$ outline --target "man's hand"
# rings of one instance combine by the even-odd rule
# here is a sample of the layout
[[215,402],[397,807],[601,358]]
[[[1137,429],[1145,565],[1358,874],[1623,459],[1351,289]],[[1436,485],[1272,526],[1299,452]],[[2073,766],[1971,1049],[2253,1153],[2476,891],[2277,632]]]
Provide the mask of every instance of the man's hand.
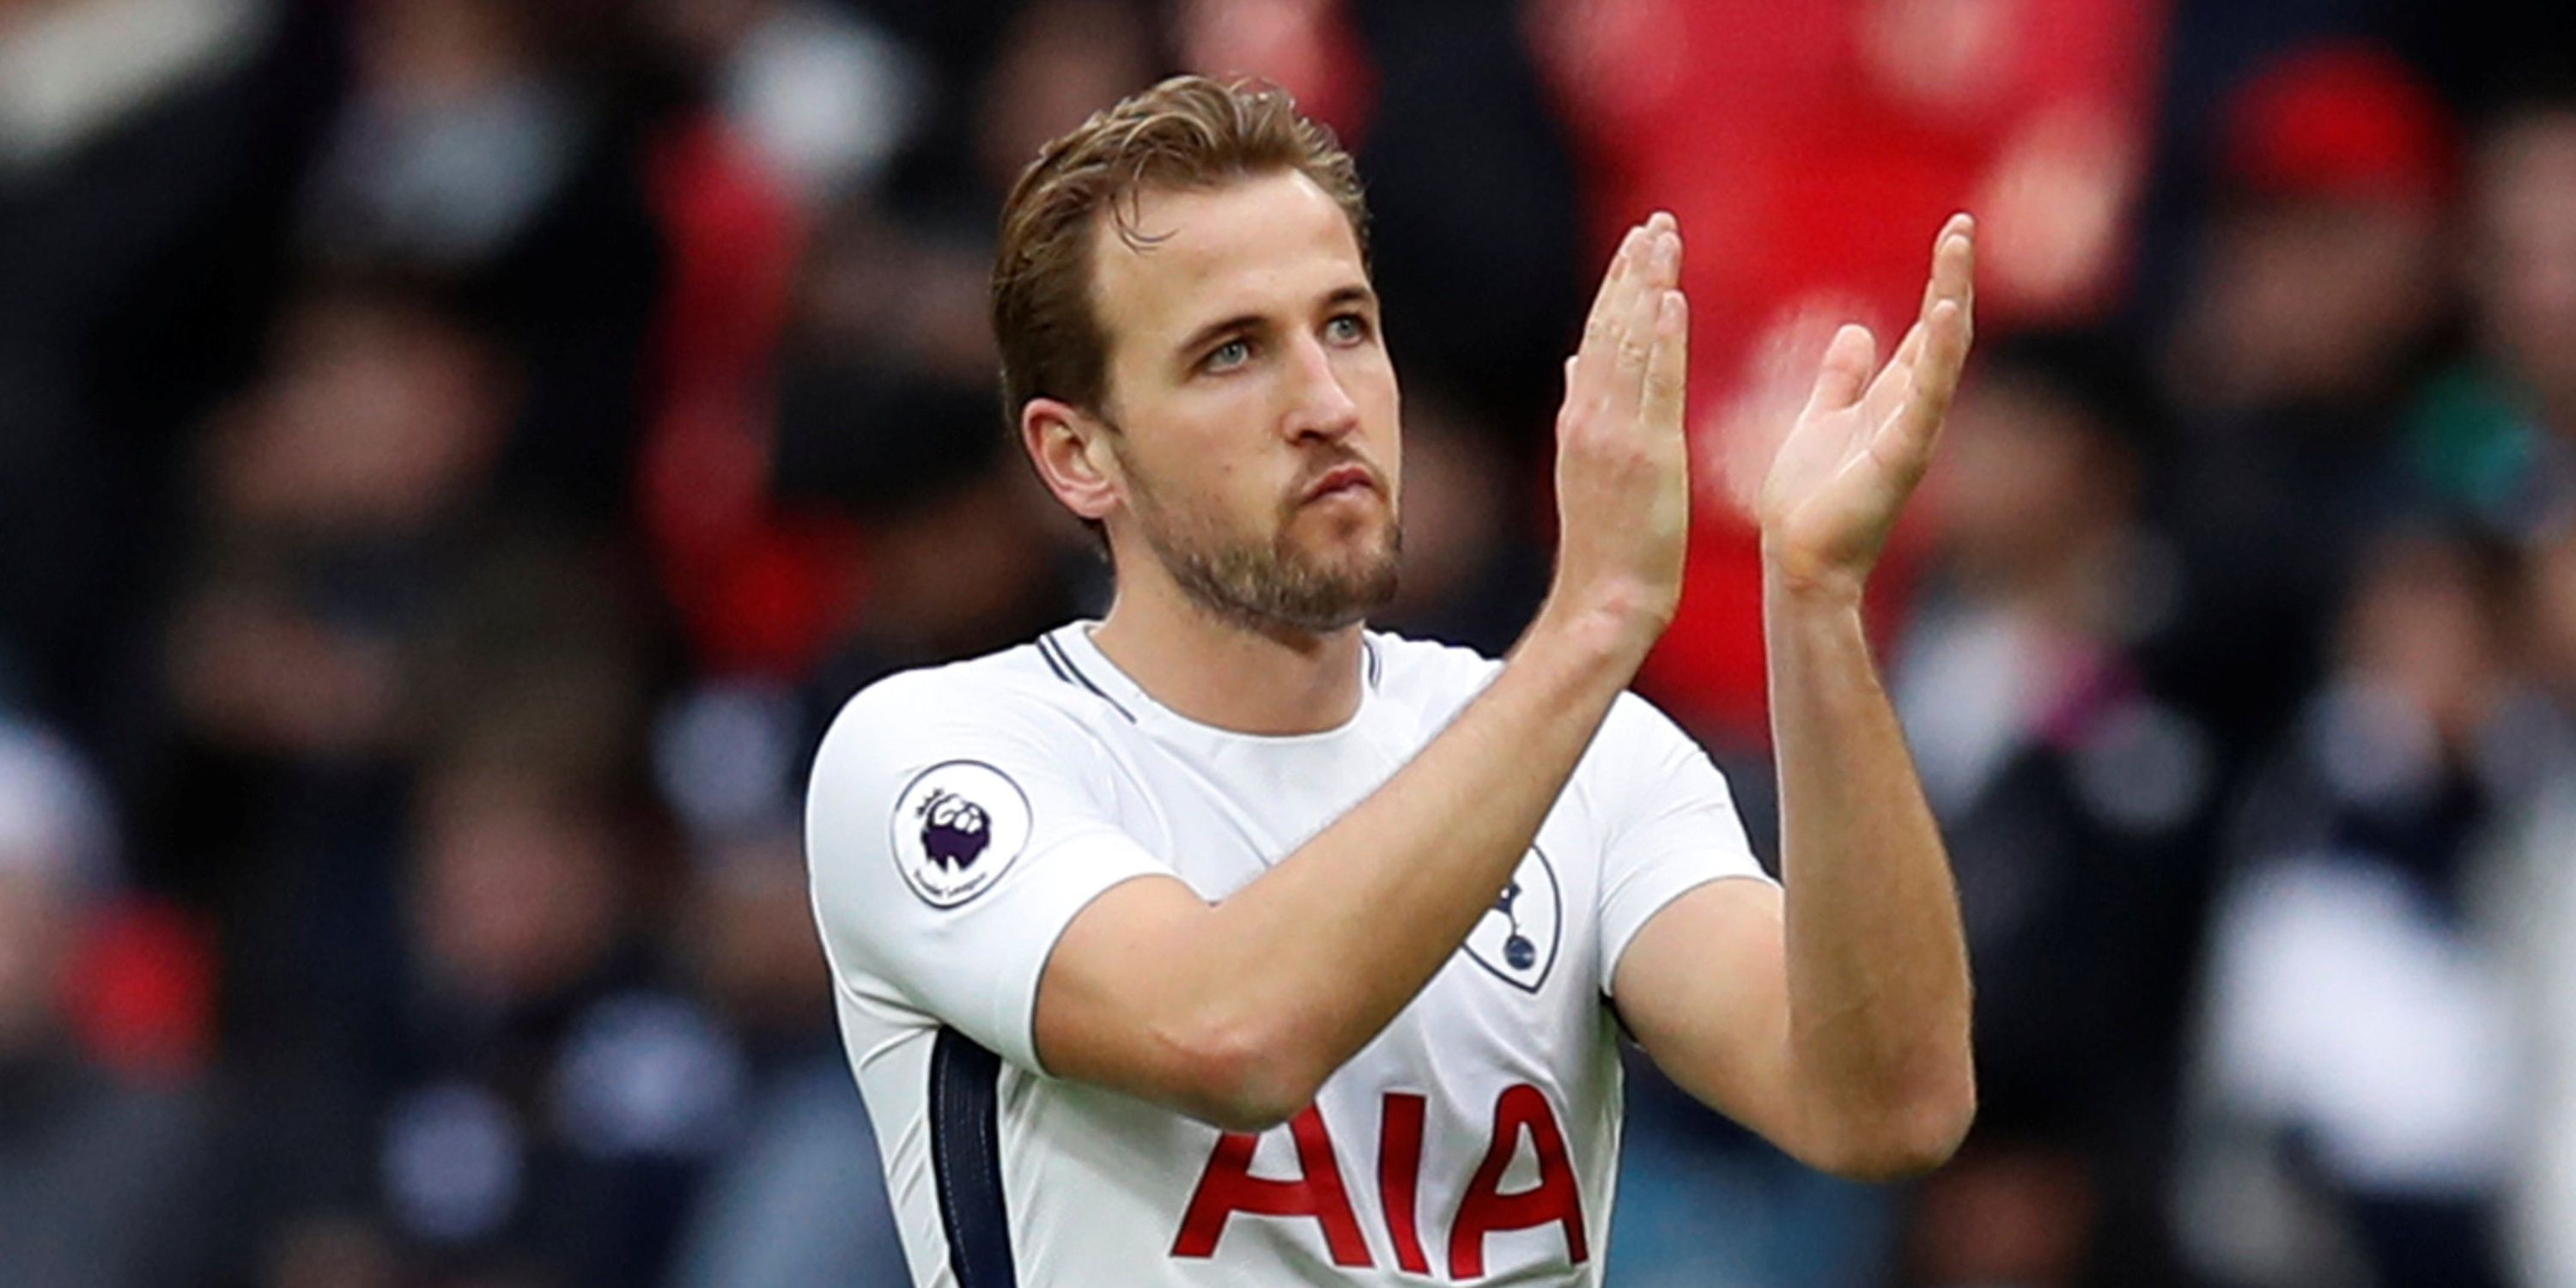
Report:
[[1936,240],[1932,272],[1918,317],[1891,360],[1872,377],[1876,341],[1865,326],[1846,325],[1834,337],[1806,406],[1770,466],[1755,509],[1774,570],[1792,586],[1857,596],[1883,548],[1897,515],[1925,472],[1968,352],[1972,328],[1974,223],[1963,214],[1951,217]]
[[1688,453],[1683,424],[1688,322],[1686,300],[1677,288],[1682,248],[1673,216],[1659,212],[1628,234],[1614,257],[1589,314],[1579,351],[1567,364],[1567,395],[1558,419],[1557,483],[1562,534],[1555,580],[1541,621],[1602,628],[1620,654],[1640,659],[1669,622],[1678,600],[1689,521]]

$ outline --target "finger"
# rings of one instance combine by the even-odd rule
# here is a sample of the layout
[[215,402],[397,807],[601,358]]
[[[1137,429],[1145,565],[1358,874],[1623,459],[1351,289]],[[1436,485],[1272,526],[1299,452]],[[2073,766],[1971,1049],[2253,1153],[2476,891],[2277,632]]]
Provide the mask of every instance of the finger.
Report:
[[1919,354],[1926,323],[1940,300],[1953,299],[1968,307],[1973,298],[1973,252],[1975,225],[1972,217],[1960,212],[1947,220],[1935,239],[1931,267],[1918,308],[1918,315],[1898,353],[1898,361],[1911,363]]
[[1921,316],[1927,322],[1941,301],[1956,303],[1963,321],[1972,324],[1975,229],[1973,218],[1963,213],[1952,216],[1936,239],[1931,278]]
[[1961,211],[1947,219],[1934,238],[1932,265],[1918,310],[1918,321],[1928,318],[1935,304],[1942,298],[1965,299],[1971,288],[1969,263],[1957,257],[1973,248],[1975,225],[1973,217]]
[[1917,414],[1927,411],[1936,418],[1945,411],[1959,381],[1973,337],[1974,220],[1962,212],[1948,221],[1935,248],[1932,286],[1934,301],[1927,307],[1922,324],[1925,335],[1922,353],[1914,366],[1912,404],[1925,399]]
[[1646,396],[1645,385],[1658,337],[1657,320],[1664,289],[1650,288],[1649,283],[1674,279],[1679,251],[1678,238],[1666,230],[1649,233],[1635,279],[1623,298],[1616,349],[1617,372],[1613,403],[1623,411],[1635,412],[1643,408]]
[[1915,367],[1919,361],[1927,328],[1919,322],[1910,328],[1897,354],[1872,379],[1861,400],[1862,421],[1874,429],[1883,426],[1902,411],[1912,392]]
[[1668,212],[1658,211],[1651,215],[1644,226],[1651,241],[1647,244],[1652,250],[1648,257],[1649,289],[1666,290],[1678,287],[1682,256],[1682,242],[1676,218]]
[[1605,382],[1609,365],[1608,354],[1617,342],[1618,318],[1642,236],[1641,228],[1631,228],[1622,241],[1605,273],[1587,319],[1575,359],[1574,377],[1570,382],[1570,398],[1578,392],[1587,398]]
[[1957,301],[1945,300],[1936,307],[1928,326],[1923,359],[1917,366],[1909,403],[1918,417],[1927,415],[1935,419],[1945,412],[1958,386],[1971,342],[1968,308]]
[[1882,425],[1906,404],[1914,386],[1915,367],[1921,362],[1932,313],[1943,299],[1956,300],[1964,309],[1972,307],[1974,218],[1962,213],[1951,217],[1936,236],[1931,270],[1927,278],[1918,313],[1887,367],[1878,373],[1864,396],[1866,418],[1874,425]]
[[1644,414],[1651,429],[1677,431],[1685,417],[1685,389],[1688,364],[1688,315],[1686,298],[1680,290],[1667,290],[1659,293],[1653,343],[1644,381]]
[[[1909,327],[1894,356],[1873,377],[1862,397],[1864,418],[1872,425],[1882,424],[1902,406],[1911,388],[1914,365],[1920,360],[1926,329],[1924,322],[1919,319]],[[1926,313],[1931,308],[1927,281]]]
[[1641,239],[1641,227],[1632,226],[1624,234],[1605,270],[1587,319],[1588,322],[1605,318],[1635,250]]
[[1957,300],[1943,299],[1927,321],[1923,359],[1917,363],[1903,410],[1880,429],[1875,451],[1910,480],[1919,477],[1928,464],[1957,387],[1970,341],[1966,308]]
[[1849,407],[1861,397],[1875,360],[1875,340],[1868,327],[1847,323],[1837,331],[1827,348],[1807,406],[1808,414],[1838,410]]

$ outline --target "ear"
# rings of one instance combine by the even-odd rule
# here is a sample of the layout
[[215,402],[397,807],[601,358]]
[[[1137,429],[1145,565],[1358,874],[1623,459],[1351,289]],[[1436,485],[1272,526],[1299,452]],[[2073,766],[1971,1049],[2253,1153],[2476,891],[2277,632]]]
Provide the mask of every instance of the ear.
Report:
[[1077,517],[1101,522],[1121,504],[1124,486],[1115,452],[1107,440],[1111,430],[1103,421],[1063,401],[1036,397],[1023,406],[1019,426],[1023,445],[1048,489]]

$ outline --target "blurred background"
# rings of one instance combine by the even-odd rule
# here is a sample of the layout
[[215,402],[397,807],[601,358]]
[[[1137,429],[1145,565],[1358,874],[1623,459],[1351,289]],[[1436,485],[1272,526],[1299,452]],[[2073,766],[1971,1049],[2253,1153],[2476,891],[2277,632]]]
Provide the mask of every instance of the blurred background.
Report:
[[1984,220],[1980,351],[1939,465],[1880,579],[1873,625],[1957,865],[1976,964],[1983,1117],[1956,1163],[1917,1185],[1864,1189],[1806,1174],[1637,1068],[1610,1281],[1621,1288],[2555,1286],[2576,1283],[2576,57],[2568,20],[2448,0],[0,0],[0,1280],[30,1288],[747,1288],[904,1282],[865,1118],[840,1054],[805,899],[797,816],[804,759],[839,702],[888,670],[992,649],[1104,604],[1105,572],[1002,435],[983,309],[999,196],[1042,140],[1169,71],[1258,72],[1287,86],[1359,154],[1408,409],[1408,569],[1391,627],[1501,650],[1543,589],[1557,364],[1616,230],[1664,206],[1690,235],[1699,528],[1684,613],[1641,683],[1721,755],[1756,815],[1768,804],[1754,540],[1737,507],[1838,319],[1902,325],[1947,211]]

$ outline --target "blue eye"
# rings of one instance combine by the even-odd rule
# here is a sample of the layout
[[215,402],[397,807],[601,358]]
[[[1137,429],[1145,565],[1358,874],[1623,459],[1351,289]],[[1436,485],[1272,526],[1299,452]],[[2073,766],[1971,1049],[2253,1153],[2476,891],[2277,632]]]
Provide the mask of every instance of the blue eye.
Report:
[[1223,370],[1238,366],[1248,361],[1251,355],[1251,347],[1245,339],[1237,338],[1226,342],[1212,350],[1202,361],[1202,366],[1208,370]]
[[1353,344],[1364,340],[1367,335],[1367,324],[1359,314],[1347,313],[1333,317],[1327,324],[1328,336],[1336,343]]

